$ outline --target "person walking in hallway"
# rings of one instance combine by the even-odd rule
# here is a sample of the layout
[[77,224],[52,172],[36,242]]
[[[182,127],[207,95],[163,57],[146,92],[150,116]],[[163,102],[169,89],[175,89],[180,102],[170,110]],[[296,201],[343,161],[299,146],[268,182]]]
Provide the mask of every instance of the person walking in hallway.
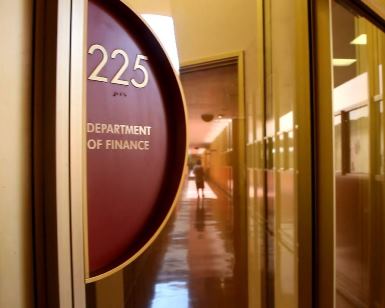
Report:
[[197,193],[198,198],[200,198],[199,190],[201,190],[202,199],[204,196],[204,171],[201,160],[199,159],[198,159],[193,169],[193,172],[195,176],[195,181],[196,185]]

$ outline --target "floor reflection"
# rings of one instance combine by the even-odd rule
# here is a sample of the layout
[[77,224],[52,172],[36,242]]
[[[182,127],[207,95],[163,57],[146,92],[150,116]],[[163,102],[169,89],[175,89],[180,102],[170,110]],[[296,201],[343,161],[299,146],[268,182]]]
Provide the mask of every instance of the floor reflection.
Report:
[[189,301],[188,286],[185,280],[180,282],[176,281],[171,282],[161,283],[157,283],[155,287],[155,293],[154,298],[152,301],[151,308],[167,308],[171,306],[181,308],[185,308],[189,307]]
[[156,278],[153,296],[150,306],[152,308],[160,308],[170,306],[181,308],[186,307],[236,307],[236,293],[234,245],[233,234],[233,213],[231,201],[225,193],[210,185],[206,185],[204,198],[197,198],[194,180],[189,179],[186,183],[182,198],[178,206],[172,228],[168,228],[167,247],[161,267]]

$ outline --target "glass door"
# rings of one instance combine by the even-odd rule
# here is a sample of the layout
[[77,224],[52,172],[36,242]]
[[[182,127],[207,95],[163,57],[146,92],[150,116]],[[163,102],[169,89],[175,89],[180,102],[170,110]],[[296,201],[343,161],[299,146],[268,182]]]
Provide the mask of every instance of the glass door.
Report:
[[[330,286],[330,292],[322,289],[322,282],[319,283],[320,301],[325,303],[327,298],[334,301],[334,308],[373,307],[385,307],[385,268],[383,260],[385,259],[385,228],[384,183],[384,124],[383,101],[383,66],[385,37],[380,20],[373,23],[369,13],[376,15],[362,5],[352,4],[348,1],[332,1],[329,8],[331,22],[330,36],[321,30],[317,30],[317,62],[316,71],[318,79],[316,85],[317,137],[316,143],[317,148],[318,186],[318,239],[319,277],[326,277]],[[328,72],[321,64],[328,52],[328,43],[322,46],[322,38],[325,43],[328,36],[331,50],[329,67],[333,68]],[[323,29],[329,28],[320,14],[316,13],[318,27],[324,22]],[[334,244],[327,246],[325,233],[329,233],[328,238]],[[329,174],[324,171],[321,166],[331,167]],[[326,84],[329,80],[329,94],[325,94]],[[332,255],[332,261],[327,264],[325,260]],[[318,9],[326,9],[319,4]],[[329,124],[331,129],[326,134]]]
[[333,1],[332,6],[333,104],[334,142],[335,219],[336,229],[335,255],[336,307],[384,307],[384,298],[383,294],[384,282],[383,276],[384,270],[384,219],[383,190],[384,186],[383,165],[383,125],[382,76],[383,69],[382,60],[383,56],[382,49],[384,34],[380,29],[349,7]]

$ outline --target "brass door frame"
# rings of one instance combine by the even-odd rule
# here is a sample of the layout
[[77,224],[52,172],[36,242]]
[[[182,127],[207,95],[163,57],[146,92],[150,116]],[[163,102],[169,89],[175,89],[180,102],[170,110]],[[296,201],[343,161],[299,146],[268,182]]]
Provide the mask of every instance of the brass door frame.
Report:
[[335,216],[334,203],[335,205],[333,150],[333,134],[332,81],[332,56],[330,28],[331,22],[331,0],[312,0],[311,5],[311,18],[312,72],[312,87],[313,121],[315,127],[313,135],[313,147],[314,201],[315,205],[314,222],[314,269],[313,289],[314,294],[313,307],[335,307],[335,255]]
[[[236,172],[240,177],[240,187],[238,187],[240,198],[245,205],[246,173],[246,167],[245,163],[246,153],[245,118],[245,84],[244,51],[235,51],[222,54],[181,63],[180,70],[180,74],[224,66],[229,65],[236,65],[237,67],[238,96],[237,107],[240,123],[236,137],[239,141],[239,150],[235,158],[236,165],[238,170]],[[246,224],[246,218],[245,213],[242,223]]]
[[86,169],[86,132],[84,123],[86,123],[86,54],[87,22],[87,0],[72,0],[71,21],[70,19],[71,28],[70,41],[71,45],[70,54],[70,81],[69,118],[70,132],[69,136],[70,148],[70,206],[71,210],[70,215],[70,224],[72,244],[71,256],[72,260],[72,271],[73,305],[74,308],[86,308],[85,273],[85,260],[84,256],[86,247],[85,243],[84,230],[85,203],[87,199],[85,179]]
[[298,33],[304,33],[298,36],[296,59],[297,66],[296,77],[298,83],[296,87],[297,99],[294,105],[294,119],[295,141],[297,148],[295,159],[295,168],[297,172],[296,188],[297,192],[298,238],[298,257],[299,261],[298,268],[298,308],[304,308],[311,307],[313,299],[312,278],[313,280],[313,249],[314,245],[313,238],[314,226],[313,215],[314,209],[312,201],[314,188],[312,181],[313,174],[312,165],[312,144],[308,141],[312,139],[313,126],[312,121],[312,110],[310,102],[311,94],[310,72],[309,27],[308,15],[309,5],[304,1],[297,1],[296,5],[298,13],[301,17],[296,19],[296,28]]
[[[310,0],[311,10],[311,22],[312,76],[312,95],[314,131],[313,137],[314,199],[315,208],[314,225],[314,270],[315,274],[314,285],[314,297],[313,306],[323,308],[335,307],[336,294],[335,261],[335,253],[336,233],[334,161],[333,149],[334,149],[333,107],[332,103],[333,83],[331,15],[331,6],[332,0]],[[359,1],[347,0],[339,0],[356,11],[383,30],[385,29],[385,6],[376,0],[363,0]]]
[[[305,308],[312,307],[313,295],[313,222],[313,189],[312,176],[313,172],[312,167],[312,145],[310,141],[312,138],[312,111],[310,100],[311,96],[310,67],[309,34],[310,34],[308,13],[309,7],[308,1],[299,0],[295,0],[292,4],[295,8],[296,15],[291,17],[295,21],[294,25],[295,29],[295,40],[286,43],[295,45],[295,51],[292,57],[287,60],[295,62],[295,75],[296,85],[293,90],[296,96],[293,106],[294,122],[294,142],[295,154],[294,161],[295,179],[296,216],[297,230],[297,237],[296,241],[297,249],[297,277],[296,294],[298,298],[298,308]],[[265,110],[267,105],[272,102],[269,99],[269,83],[274,82],[269,79],[271,60],[267,54],[271,52],[272,28],[277,21],[272,18],[270,5],[273,1],[264,1],[264,62],[265,86],[264,92]],[[278,153],[280,144],[276,143],[274,150]],[[274,120],[279,123],[278,114],[274,114]],[[265,156],[265,171],[267,169]],[[265,189],[265,203],[267,194]],[[266,139],[266,130],[263,135]],[[267,117],[265,112],[265,122]],[[265,178],[265,187],[267,182]]]
[[[245,110],[245,68],[244,51],[235,51],[189,61],[181,63],[180,68],[180,74],[197,71],[201,71],[213,68],[230,65],[236,65],[237,69],[237,83],[238,95],[237,106],[238,116],[235,120],[233,135],[234,134],[233,154],[234,164],[234,177],[238,177],[237,186],[234,190],[238,193],[234,196],[240,204],[239,210],[236,216],[234,217],[236,221],[234,223],[236,227],[240,227],[238,241],[243,247],[241,248],[239,264],[240,268],[240,274],[248,281],[247,243],[247,219],[246,188],[246,153]],[[244,305],[248,300],[247,294],[248,289],[242,291],[245,296],[239,303]],[[239,289],[244,286],[238,286]],[[188,105],[187,110],[188,113]]]
[[[235,161],[238,168],[236,172],[240,177],[240,186],[238,189],[242,202],[245,203],[246,172],[245,159],[246,155],[245,150],[246,146],[245,131],[245,92],[244,51],[234,51],[236,52],[231,52],[195,60],[181,63],[180,70],[180,74],[224,66],[229,65],[236,65],[237,67],[238,95],[237,108],[240,120],[242,121],[235,137],[239,140],[239,144],[244,145],[239,147],[239,151],[235,157]],[[246,224],[246,216],[244,215],[242,223]]]

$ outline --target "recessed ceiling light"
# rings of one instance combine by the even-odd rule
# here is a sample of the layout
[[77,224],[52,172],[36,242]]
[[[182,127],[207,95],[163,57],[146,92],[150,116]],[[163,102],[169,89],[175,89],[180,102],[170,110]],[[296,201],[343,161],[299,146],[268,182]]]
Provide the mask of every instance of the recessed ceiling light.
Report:
[[338,58],[340,59],[334,59],[332,60],[333,66],[349,66],[356,62],[356,59],[344,59]]
[[355,39],[350,42],[350,44],[357,45],[366,45],[367,43],[367,36],[366,34],[362,34],[358,36]]

